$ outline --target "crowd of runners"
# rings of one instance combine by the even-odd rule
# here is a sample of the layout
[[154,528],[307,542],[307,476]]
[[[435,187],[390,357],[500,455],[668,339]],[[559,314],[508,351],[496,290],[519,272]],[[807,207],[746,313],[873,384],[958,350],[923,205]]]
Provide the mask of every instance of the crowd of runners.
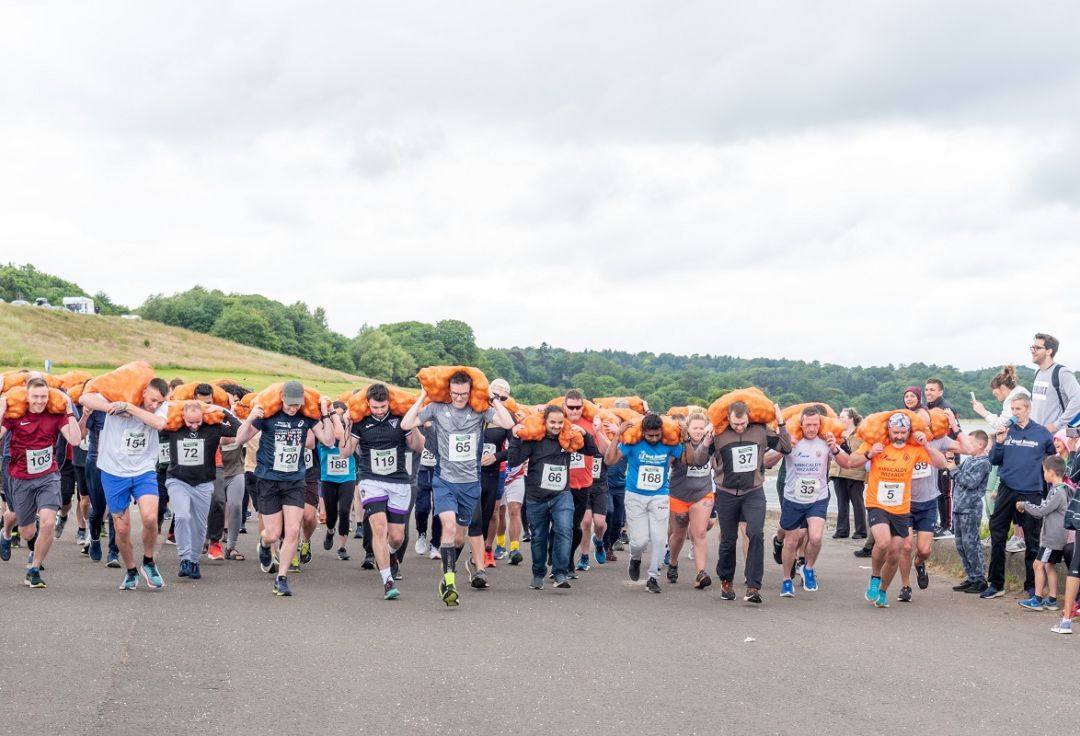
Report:
[[[661,418],[634,396],[613,401],[612,412],[643,408],[642,416],[587,414],[594,405],[577,389],[538,409],[543,431],[526,436],[507,380],[491,381],[482,411],[474,408],[474,374],[463,369],[449,376],[445,401],[432,401],[423,389],[406,411],[378,382],[360,390],[368,411],[354,422],[347,401],[319,398],[317,412],[303,412],[308,393],[298,381],[285,381],[272,414],[259,402],[237,411],[251,391],[232,382],[190,385],[152,378],[135,401],[113,401],[87,384],[76,400],[56,394],[45,374],[20,371],[26,409],[18,417],[0,396],[4,514],[0,561],[25,554],[25,586],[43,590],[48,553],[75,517],[75,542],[89,563],[117,569],[121,591],[167,586],[156,560],[166,545],[175,545],[180,578],[201,579],[203,559],[243,562],[247,551],[279,597],[293,595],[289,577],[313,562],[312,547],[321,543],[327,562],[362,556],[365,570],[377,570],[383,598],[397,599],[406,551],[438,561],[438,596],[446,606],[460,606],[463,586],[479,590],[491,587],[490,568],[523,566],[528,543],[530,569],[521,587],[567,589],[593,566],[625,562],[628,577],[652,594],[679,583],[681,567],[693,565],[683,582],[702,592],[717,582],[719,600],[736,600],[737,551],[743,552],[742,599],[760,605],[765,574],[766,471],[776,467],[779,527],[772,543],[777,595],[788,599],[829,587],[817,567],[832,496],[838,508],[834,537],[867,540],[854,554],[872,560],[865,599],[877,608],[913,599],[912,572],[918,589],[929,587],[926,565],[935,541],[952,538],[967,575],[953,590],[989,599],[1003,595],[1007,553],[1025,552],[1024,609],[1063,611],[1054,632],[1070,633],[1080,579],[1080,555],[1073,552],[1078,509],[1072,493],[1080,473],[1074,425],[1080,413],[1080,387],[1073,372],[1054,362],[1059,341],[1039,332],[1030,347],[1037,373],[1029,391],[1009,365],[988,386],[1002,409],[993,412],[971,395],[971,408],[990,429],[965,432],[936,377],[904,391],[878,442],[860,440],[857,408],[809,404],[786,416],[780,405],[757,417],[742,400],[726,405],[720,424],[699,407],[686,407]],[[936,439],[927,431],[934,410],[945,410],[949,429]],[[1068,571],[1064,601],[1058,603],[1057,565],[1064,560]],[[719,526],[719,547],[711,570],[706,534]],[[681,442],[664,440],[671,420],[679,424]],[[132,542],[132,514],[140,517],[141,546]],[[175,398],[186,385],[194,388],[190,398]],[[169,425],[170,407],[180,418]],[[459,562],[468,579],[459,583]]]

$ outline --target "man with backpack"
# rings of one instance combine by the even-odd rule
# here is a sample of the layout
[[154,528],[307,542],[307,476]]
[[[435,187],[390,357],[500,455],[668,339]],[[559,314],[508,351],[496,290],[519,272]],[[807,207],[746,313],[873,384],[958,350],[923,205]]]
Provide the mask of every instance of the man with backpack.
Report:
[[1046,427],[1052,435],[1060,428],[1069,424],[1080,412],[1080,385],[1074,372],[1063,366],[1054,362],[1059,346],[1059,341],[1053,336],[1037,332],[1030,347],[1033,361],[1038,368],[1032,388],[1032,420]]

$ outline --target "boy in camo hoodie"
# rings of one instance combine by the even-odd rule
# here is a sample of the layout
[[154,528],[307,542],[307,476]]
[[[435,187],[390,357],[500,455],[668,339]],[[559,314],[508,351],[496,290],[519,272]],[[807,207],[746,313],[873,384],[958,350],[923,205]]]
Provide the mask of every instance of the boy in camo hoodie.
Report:
[[984,499],[991,467],[988,455],[989,437],[983,430],[977,430],[970,435],[978,452],[960,465],[950,462],[949,469],[953,484],[953,527],[955,544],[967,577],[964,582],[954,587],[953,591],[980,594],[989,587],[985,577],[984,559],[979,537]]

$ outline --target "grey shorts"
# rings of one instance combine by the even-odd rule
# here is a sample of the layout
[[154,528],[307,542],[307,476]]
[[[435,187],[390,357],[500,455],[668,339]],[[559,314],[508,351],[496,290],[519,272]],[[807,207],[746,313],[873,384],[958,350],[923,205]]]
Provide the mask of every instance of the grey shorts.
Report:
[[17,525],[22,526],[28,526],[34,524],[38,510],[45,509],[58,510],[61,505],[61,480],[59,472],[52,472],[39,478],[31,479],[9,478],[9,500],[17,518]]

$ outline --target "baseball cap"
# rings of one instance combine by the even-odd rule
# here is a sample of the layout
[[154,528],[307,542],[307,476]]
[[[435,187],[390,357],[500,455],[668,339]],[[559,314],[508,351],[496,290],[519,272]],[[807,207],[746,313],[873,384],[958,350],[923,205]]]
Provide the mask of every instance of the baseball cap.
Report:
[[283,386],[282,393],[283,403],[286,405],[298,405],[304,403],[304,388],[301,382],[297,381],[286,381]]

